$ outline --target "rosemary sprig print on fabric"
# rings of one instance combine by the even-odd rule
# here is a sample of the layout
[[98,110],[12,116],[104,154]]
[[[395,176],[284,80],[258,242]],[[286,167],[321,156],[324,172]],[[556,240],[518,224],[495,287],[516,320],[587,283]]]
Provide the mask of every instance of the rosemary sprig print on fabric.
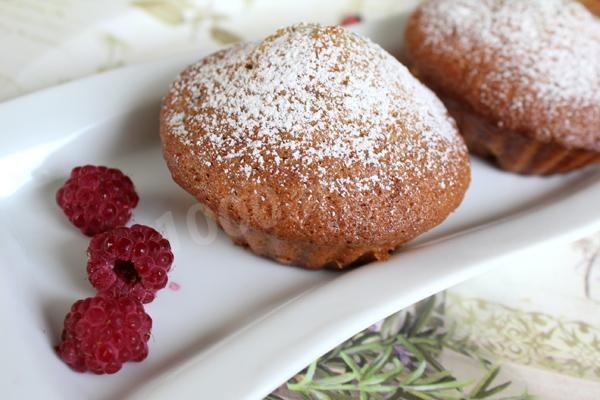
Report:
[[270,395],[267,400],[320,400],[363,399],[388,400],[396,399],[425,400],[523,399],[535,398],[525,393],[516,397],[503,397],[502,393],[512,382],[497,382],[500,368],[489,361],[476,356],[487,373],[480,379],[459,379],[440,362],[440,354],[447,345],[448,334],[443,327],[443,294],[430,298],[409,309],[393,315],[383,321],[356,335],[317,360]]

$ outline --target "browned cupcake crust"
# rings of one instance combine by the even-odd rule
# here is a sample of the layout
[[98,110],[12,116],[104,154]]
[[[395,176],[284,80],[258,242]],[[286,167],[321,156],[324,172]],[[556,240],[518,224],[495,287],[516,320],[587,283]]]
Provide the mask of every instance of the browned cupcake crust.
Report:
[[[502,167],[518,172],[547,174],[566,171],[598,161],[600,150],[600,21],[580,4],[570,0],[429,0],[419,7],[407,24],[406,43],[415,74],[438,93],[444,102],[454,104],[450,108],[467,140],[469,147],[477,153],[495,157]],[[530,154],[531,158],[523,161],[524,169],[510,163],[515,156],[488,142],[491,133],[504,143],[504,149],[517,146],[510,138],[531,144],[523,155]],[[564,168],[565,163],[555,162],[557,168],[549,167],[551,158],[558,159],[564,152],[570,152],[569,157],[583,154],[572,168]],[[478,126],[465,126],[474,119],[480,119]]]
[[164,156],[175,181],[199,200],[206,210],[238,244],[249,246],[254,252],[283,262],[316,269],[326,267],[343,268],[357,262],[386,258],[391,250],[440,223],[460,204],[471,177],[466,147],[441,102],[390,55],[373,43],[342,28],[302,24],[277,31],[260,43],[239,44],[209,56],[186,69],[171,86],[161,109],[161,134]]
[[591,12],[598,16],[600,16],[600,0],[580,0]]

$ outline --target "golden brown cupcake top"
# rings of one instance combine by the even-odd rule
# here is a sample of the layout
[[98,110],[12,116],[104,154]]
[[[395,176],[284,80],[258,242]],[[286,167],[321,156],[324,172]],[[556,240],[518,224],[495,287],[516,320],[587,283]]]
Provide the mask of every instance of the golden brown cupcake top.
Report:
[[445,93],[467,102],[475,111],[490,119],[500,127],[518,132],[545,142],[555,142],[569,148],[579,148],[600,151],[600,21],[580,4],[570,0],[429,0],[422,5],[410,20],[407,30],[407,44],[423,79]]
[[[284,210],[312,208],[310,222],[291,212],[282,212],[276,226],[270,228],[275,235],[315,241],[346,240],[350,243],[368,238],[376,242],[405,229],[412,220],[415,229],[432,226],[433,215],[447,213],[458,205],[470,178],[465,146],[444,107],[434,94],[413,78],[405,67],[377,45],[340,27],[301,24],[278,31],[261,42],[240,44],[210,56],[185,70],[173,84],[164,102],[162,117],[165,123],[166,142],[175,141],[193,154],[193,163],[210,173],[210,182],[199,179],[198,187],[189,189],[215,210],[220,200],[231,195],[251,201],[258,191],[269,189]],[[446,205],[438,205],[450,198]]]

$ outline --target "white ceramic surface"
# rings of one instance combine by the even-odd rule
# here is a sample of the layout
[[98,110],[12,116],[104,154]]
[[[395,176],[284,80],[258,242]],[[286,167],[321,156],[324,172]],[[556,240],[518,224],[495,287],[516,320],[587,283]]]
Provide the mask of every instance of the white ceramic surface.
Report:
[[[444,224],[415,241],[385,263],[377,263],[345,273],[313,272],[278,265],[235,246],[200,215],[193,199],[172,182],[161,157],[157,132],[158,104],[168,84],[184,66],[203,55],[201,51],[174,59],[121,69],[0,104],[0,344],[0,383],[2,398],[87,399],[124,398],[259,399],[318,356],[374,322],[425,297],[488,270],[492,260],[539,245],[575,238],[600,229],[600,172],[598,168],[555,178],[526,178],[503,173],[478,160],[473,160],[473,181],[464,204]],[[142,364],[131,363],[113,377],[73,373],[54,355],[53,346],[57,343],[66,311],[75,300],[94,294],[85,276],[85,252],[88,240],[70,225],[55,204],[54,194],[73,166],[87,163],[104,164],[120,168],[133,178],[141,198],[133,220],[160,228],[173,242],[176,259],[170,279],[181,286],[179,290],[164,289],[147,308],[154,320],[149,357]],[[397,53],[402,34],[402,18],[358,29]]]

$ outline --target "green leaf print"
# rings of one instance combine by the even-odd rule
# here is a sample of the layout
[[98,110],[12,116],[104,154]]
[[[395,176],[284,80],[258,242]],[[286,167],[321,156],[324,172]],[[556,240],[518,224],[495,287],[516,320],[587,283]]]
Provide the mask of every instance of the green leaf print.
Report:
[[163,23],[170,25],[181,25],[184,21],[184,17],[183,10],[185,5],[181,1],[158,0],[136,0],[131,3],[132,6],[139,8],[158,20]]
[[210,28],[210,35],[216,43],[223,45],[229,44],[241,41],[241,37],[236,34],[221,27],[215,25]]

